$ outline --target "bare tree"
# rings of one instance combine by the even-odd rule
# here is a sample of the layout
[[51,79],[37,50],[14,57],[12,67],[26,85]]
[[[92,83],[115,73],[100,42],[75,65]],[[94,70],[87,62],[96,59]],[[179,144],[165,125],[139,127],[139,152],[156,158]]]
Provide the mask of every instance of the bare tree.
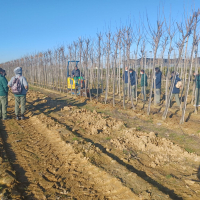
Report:
[[[178,24],[177,22],[177,25],[178,29],[181,34],[182,38],[180,39],[178,44],[177,44],[179,48],[179,54],[176,64],[174,68],[174,71],[176,71],[181,58],[182,52],[185,42],[185,41],[189,34],[190,35],[192,30],[193,24],[194,19],[196,14],[192,14],[194,15],[188,19],[188,21],[186,23],[186,30],[184,34],[184,30],[182,24]],[[171,83],[171,85],[168,97],[167,102],[164,113],[163,114],[162,119],[165,119],[167,115],[168,109],[170,104],[172,92],[175,81],[176,76],[173,76]]]
[[[155,61],[160,40],[163,33],[163,28],[164,20],[162,20],[159,16],[157,22],[156,30],[155,30],[150,26],[149,21],[148,22],[148,23],[150,34],[151,37],[153,42],[151,43],[153,47],[154,51],[153,65],[151,81],[151,85],[149,98],[149,102],[147,112],[148,116],[150,114],[150,110],[152,94],[153,86],[154,84],[154,105],[156,105],[156,97],[155,99],[156,91],[156,87],[155,70]],[[148,20],[148,16],[147,19]]]
[[193,59],[193,55],[194,49],[197,44],[196,31],[198,21],[198,17],[200,13],[200,10],[197,11],[199,12],[194,12],[192,18],[189,20],[194,20],[194,24],[192,28],[193,30],[193,44],[191,54],[191,62],[188,78],[187,87],[185,93],[184,103],[183,107],[182,114],[180,122],[180,124],[184,123],[184,120],[186,108],[187,99],[188,95],[190,82],[190,78],[192,73],[192,67]]

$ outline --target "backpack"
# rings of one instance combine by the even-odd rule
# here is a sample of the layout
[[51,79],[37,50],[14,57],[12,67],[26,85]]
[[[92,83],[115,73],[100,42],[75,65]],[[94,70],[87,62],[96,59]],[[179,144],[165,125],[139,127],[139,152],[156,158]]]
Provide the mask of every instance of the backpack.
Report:
[[21,83],[19,78],[15,78],[12,84],[12,85],[11,89],[13,94],[21,94],[22,90],[22,88]]

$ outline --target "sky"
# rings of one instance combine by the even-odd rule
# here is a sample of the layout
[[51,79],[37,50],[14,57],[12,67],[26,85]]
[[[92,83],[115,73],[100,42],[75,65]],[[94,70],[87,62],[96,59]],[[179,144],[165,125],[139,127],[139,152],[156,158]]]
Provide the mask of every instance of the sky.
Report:
[[17,59],[26,55],[55,48],[61,45],[66,45],[78,40],[79,37],[86,38],[96,38],[97,33],[103,33],[108,30],[114,31],[122,25],[129,24],[130,20],[133,24],[139,22],[143,18],[146,24],[146,14],[148,14],[149,21],[154,27],[158,16],[159,10],[164,10],[166,20],[168,20],[171,12],[172,18],[179,22],[183,19],[184,11],[189,14],[192,8],[200,8],[200,0],[128,0],[0,0],[0,63],[1,63]]

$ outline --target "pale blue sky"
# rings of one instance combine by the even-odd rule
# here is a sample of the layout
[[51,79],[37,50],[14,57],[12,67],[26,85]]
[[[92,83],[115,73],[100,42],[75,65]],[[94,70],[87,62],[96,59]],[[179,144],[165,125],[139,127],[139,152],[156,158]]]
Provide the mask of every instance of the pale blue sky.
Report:
[[165,15],[168,19],[171,7],[172,17],[179,22],[183,17],[185,5],[186,12],[190,12],[192,7],[200,8],[200,0],[167,0],[163,1],[155,0],[78,0],[0,0],[0,63],[19,58],[27,54],[31,54],[35,52],[43,51],[57,47],[62,44],[65,45],[71,43],[79,37],[86,37],[95,38],[97,33],[100,31],[103,33],[109,28],[113,31],[122,24],[125,25],[131,20],[139,21],[140,17],[145,18],[145,24],[146,22],[146,12],[147,12],[151,23],[155,25],[159,6],[164,6]]

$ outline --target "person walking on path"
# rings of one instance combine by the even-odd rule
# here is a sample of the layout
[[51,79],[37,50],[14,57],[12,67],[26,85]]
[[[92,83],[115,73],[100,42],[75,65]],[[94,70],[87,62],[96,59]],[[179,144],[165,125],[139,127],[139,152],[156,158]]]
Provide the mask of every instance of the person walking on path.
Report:
[[19,120],[19,107],[21,103],[21,120],[24,120],[25,107],[26,101],[26,94],[28,90],[28,83],[25,77],[23,76],[22,75],[22,68],[20,67],[18,67],[14,69],[15,76],[12,77],[8,84],[8,87],[10,87],[12,91],[14,89],[12,88],[19,80],[20,86],[20,91],[17,95],[16,93],[14,94],[15,98],[15,110],[16,120]]
[[162,73],[158,67],[156,67],[155,70],[156,86],[156,92],[155,96],[156,100],[156,104],[159,104],[160,103],[161,89],[161,85]]
[[124,85],[124,95],[127,96],[128,92],[128,75],[129,71],[128,73],[128,67],[125,67],[125,70],[123,75]]
[[3,70],[4,69],[0,68],[0,118],[2,115],[2,119],[4,120],[8,119],[7,114],[7,101],[8,91],[9,89],[7,85],[7,81],[5,77],[3,75]]
[[141,93],[143,97],[143,101],[146,101],[146,87],[148,86],[147,81],[147,76],[144,71],[143,68],[140,72],[141,76]]
[[180,88],[176,86],[179,84],[177,84],[180,80],[181,82],[181,80],[178,75],[179,74],[177,74],[173,71],[171,75],[172,75],[171,78],[171,82],[173,78],[173,76],[176,76],[175,82],[173,87],[172,85],[173,88],[172,95],[170,103],[170,108],[172,105],[172,100],[174,96],[175,98],[175,99],[178,107],[179,105],[179,108],[181,104],[180,103],[179,96]]
[[129,72],[130,72],[130,76],[131,88],[131,94],[134,99],[136,98],[136,72],[132,69],[130,69]]
[[195,74],[194,72],[195,77],[196,89],[195,94],[196,92],[195,99],[195,105],[193,105],[197,107],[200,106],[200,74]]

